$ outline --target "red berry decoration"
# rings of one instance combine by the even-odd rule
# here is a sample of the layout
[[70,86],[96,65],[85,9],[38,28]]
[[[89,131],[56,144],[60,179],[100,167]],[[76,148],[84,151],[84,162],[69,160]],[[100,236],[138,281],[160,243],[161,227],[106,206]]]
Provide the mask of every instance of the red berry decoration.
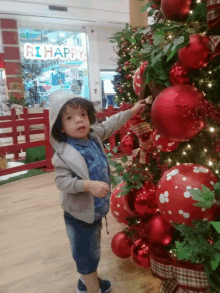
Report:
[[152,3],[151,8],[159,10],[158,9],[160,8],[161,0],[154,0],[152,1],[153,5]]
[[183,67],[189,70],[194,70],[202,68],[207,66],[208,65],[208,61],[211,57],[210,50],[207,46],[207,45],[210,40],[208,36],[203,36],[199,34],[195,34],[190,36],[190,40],[188,45],[178,50],[178,56],[179,60]]
[[190,194],[189,189],[201,189],[201,185],[204,185],[212,190],[213,190],[213,186],[218,180],[218,179],[211,170],[204,166],[190,163],[188,164],[183,164],[173,167],[165,172],[162,176],[157,186],[156,196],[159,209],[163,218],[171,223],[177,223],[182,224],[191,225],[193,220],[205,220],[211,221],[215,220],[216,211],[219,207],[216,203],[209,209],[193,206],[197,203]]
[[129,258],[131,255],[131,248],[132,242],[128,236],[122,231],[123,232],[119,232],[113,236],[111,243],[111,247],[114,254],[120,258]]
[[205,124],[203,119],[198,113],[198,108],[199,104],[204,98],[203,94],[195,87],[188,85],[175,85],[165,89],[160,93],[158,95],[153,103],[151,111],[151,116],[154,128],[164,137],[172,141],[187,141],[195,136],[204,128]]
[[171,68],[170,72],[169,73],[169,78],[170,82],[172,85],[179,84],[190,84],[189,80],[188,71],[184,68],[180,62],[176,62]]
[[158,134],[157,130],[156,129],[153,133],[152,138],[153,143],[157,148],[159,150],[163,152],[170,152],[174,150],[178,147],[179,143],[177,142],[172,141],[165,138],[162,135]]
[[111,196],[111,211],[113,216],[119,223],[127,225],[128,224],[128,220],[127,222],[126,218],[131,217],[127,210],[126,209],[124,202],[124,196],[117,197],[118,194],[122,191],[121,188],[121,187],[125,185],[125,182],[122,182],[113,189]]
[[165,18],[166,18],[170,20],[180,21],[184,21],[189,14],[190,8],[192,1],[190,0],[161,0],[161,10]]
[[173,234],[175,229],[166,221],[164,219],[161,214],[157,214],[153,216],[147,221],[145,228],[146,233],[148,236],[148,240],[151,246],[152,245],[159,245],[166,246],[170,244],[173,239]]
[[130,62],[127,61],[123,64],[127,67],[130,65]]
[[120,146],[123,152],[127,154],[132,154],[132,151],[134,147],[134,142],[135,136],[132,134],[128,134],[126,135],[122,138]]
[[142,239],[137,239],[133,244],[131,248],[131,255],[134,261],[139,267],[144,268],[150,268],[151,264],[150,266],[149,251],[150,251],[149,244]]
[[141,87],[144,81],[143,79],[143,75],[146,67],[148,65],[148,61],[145,61],[145,62],[141,64],[141,65],[136,71],[133,78],[133,87],[136,94],[137,95],[139,95]]
[[124,203],[128,211],[132,216],[147,217],[147,216],[155,214],[157,210],[156,193],[156,186],[152,183],[146,181],[143,186],[142,188],[133,190],[128,194],[124,196]]
[[130,79],[131,77],[131,75],[125,75],[126,80],[127,79]]

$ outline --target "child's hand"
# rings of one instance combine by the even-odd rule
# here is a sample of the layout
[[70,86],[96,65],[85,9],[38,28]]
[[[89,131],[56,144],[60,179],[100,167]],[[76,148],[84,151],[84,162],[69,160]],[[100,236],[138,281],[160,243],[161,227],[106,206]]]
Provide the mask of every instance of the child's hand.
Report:
[[131,109],[132,116],[134,115],[141,110],[143,110],[145,108],[146,104],[146,103],[145,99],[138,101]]
[[94,181],[90,180],[92,181],[88,181],[88,186],[86,181],[87,188],[84,188],[85,190],[90,192],[95,196],[99,198],[101,198],[105,197],[110,190],[110,188],[108,184],[104,182],[100,181]]

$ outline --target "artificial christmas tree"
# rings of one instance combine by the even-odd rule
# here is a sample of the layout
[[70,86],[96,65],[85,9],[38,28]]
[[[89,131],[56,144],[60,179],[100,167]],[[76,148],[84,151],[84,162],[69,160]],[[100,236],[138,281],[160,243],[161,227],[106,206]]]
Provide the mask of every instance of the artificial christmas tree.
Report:
[[[163,0],[148,2],[143,10],[152,7],[156,22],[147,28],[134,29],[127,25],[125,29],[113,36],[112,41],[118,41],[118,72],[120,77],[115,85],[117,102],[123,101],[132,103],[141,98],[147,98],[146,110],[128,121],[127,126],[128,130],[139,139],[139,148],[133,147],[131,164],[126,156],[122,158],[125,167],[110,160],[110,164],[115,167],[115,172],[124,183],[118,196],[124,197],[124,204],[129,214],[127,227],[124,231],[132,240],[137,252],[145,247],[144,258],[147,268],[149,256],[152,272],[164,280],[159,292],[191,292],[220,292],[219,274],[220,262],[220,191],[219,173],[220,161],[220,39],[220,0],[191,0]],[[154,210],[149,211],[149,207],[147,186],[155,186],[155,195],[151,200]],[[160,241],[154,242],[154,236],[161,236]],[[137,257],[133,260],[138,264]]]

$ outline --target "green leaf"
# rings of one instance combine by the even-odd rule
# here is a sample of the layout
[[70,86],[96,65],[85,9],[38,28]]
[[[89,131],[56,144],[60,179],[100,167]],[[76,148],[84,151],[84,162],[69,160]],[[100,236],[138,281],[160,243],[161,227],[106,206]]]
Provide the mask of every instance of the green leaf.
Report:
[[220,235],[220,222],[216,222],[212,221],[210,222],[212,225]]
[[152,61],[151,65],[154,66],[156,62],[157,62],[162,58],[163,54],[163,52],[160,53],[152,59]]
[[216,249],[219,249],[220,251],[220,240],[218,240],[214,245],[215,250]]
[[126,156],[122,156],[121,159],[122,162],[124,163],[128,161],[128,157]]
[[219,262],[217,261],[211,261],[211,265],[214,272],[215,271],[219,264]]
[[148,16],[150,17],[154,14],[155,10],[156,9],[150,9],[148,12]]
[[109,151],[110,151],[110,145],[105,145],[105,149]]
[[167,61],[167,62],[171,60],[177,52],[177,51],[175,48],[173,51],[173,48],[170,54],[169,54],[166,61]]
[[140,182],[140,179],[138,175],[136,174],[131,177],[131,181],[138,182]]
[[140,189],[142,186],[143,188],[143,184],[140,182],[139,181],[135,187],[136,189]]
[[115,153],[117,153],[117,147],[115,147],[111,150]]
[[137,42],[135,38],[130,38],[129,41],[134,44],[138,43]]
[[184,36],[182,36],[177,39],[175,39],[173,43],[175,47],[183,43],[184,41]]
[[[140,11],[142,13],[146,11],[148,7],[149,8],[152,4],[151,0],[150,2],[149,2],[142,7]],[[139,1],[140,1],[141,0],[139,0]]]
[[217,182],[214,186],[214,190],[217,197],[220,197],[220,182]]
[[123,175],[123,179],[125,182],[129,180],[130,179],[130,175],[128,173],[124,173]]
[[163,52],[166,54],[170,48],[171,48],[172,44],[168,44],[163,47]]

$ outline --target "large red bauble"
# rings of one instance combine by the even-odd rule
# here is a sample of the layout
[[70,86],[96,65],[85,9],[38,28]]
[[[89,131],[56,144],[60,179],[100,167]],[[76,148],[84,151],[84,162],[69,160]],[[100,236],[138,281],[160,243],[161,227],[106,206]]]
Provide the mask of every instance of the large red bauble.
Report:
[[183,66],[185,68],[189,70],[197,70],[201,68],[206,67],[211,56],[210,54],[210,50],[207,46],[207,45],[210,40],[208,36],[203,36],[199,34],[195,34],[190,36],[190,40],[188,45],[178,50],[178,57],[180,62]]
[[135,136],[132,134],[128,134],[126,135],[122,138],[120,146],[123,152],[128,154],[132,154],[132,151],[134,147],[134,142]]
[[177,142],[172,141],[165,138],[162,135],[158,134],[157,130],[156,129],[153,133],[152,138],[153,143],[157,148],[159,150],[163,152],[170,152],[174,150],[178,147],[179,143]]
[[131,248],[132,242],[126,234],[122,231],[123,232],[119,232],[113,236],[111,243],[111,247],[114,254],[120,258],[129,258],[131,255]]
[[197,111],[198,111],[199,102],[204,99],[203,95],[196,87],[188,85],[175,85],[165,89],[158,95],[153,103],[151,111],[151,116],[154,128],[164,137],[172,141],[185,141],[189,140],[195,136],[204,128],[205,124],[202,117],[198,115]]
[[190,163],[175,166],[165,172],[158,183],[156,193],[158,206],[160,211],[163,218],[171,223],[177,223],[182,224],[191,225],[193,220],[206,220],[210,221],[215,220],[216,214],[216,210],[220,207],[215,203],[210,209],[206,209],[199,207],[193,205],[197,203],[190,194],[189,189],[195,189],[193,188],[201,189],[201,185],[204,185],[213,190],[213,186],[218,180],[211,170],[204,166]]
[[157,214],[153,216],[147,221],[145,228],[146,233],[148,236],[148,240],[151,246],[152,245],[159,245],[166,246],[170,244],[173,239],[173,234],[175,230],[168,222],[163,219],[162,215],[158,214]]
[[150,264],[149,253],[150,249],[149,248],[149,244],[142,239],[137,239],[133,244],[131,248],[131,255],[134,261],[139,267],[146,268],[150,268]]
[[146,181],[143,186],[142,188],[133,190],[128,194],[124,196],[124,203],[128,211],[132,216],[136,216],[143,217],[155,214],[157,210],[156,193],[156,186],[152,183]]
[[139,95],[141,87],[144,81],[143,76],[145,69],[148,64],[148,61],[144,61],[136,71],[133,78],[133,87],[136,94],[137,95]]
[[117,196],[122,190],[121,191],[121,187],[125,185],[125,184],[126,183],[122,182],[113,189],[111,196],[111,201],[110,199],[111,205],[111,211],[113,216],[119,223],[127,225],[128,223],[129,222],[125,219],[131,216],[126,209],[124,202],[124,196],[117,197]]
[[169,78],[171,85],[180,84],[190,84],[189,79],[188,71],[184,68],[180,62],[176,62],[171,68],[170,72],[169,73]]
[[189,14],[191,3],[193,1],[189,0],[161,0],[161,10],[165,18],[170,19],[168,20],[182,21],[186,19],[186,18]]

